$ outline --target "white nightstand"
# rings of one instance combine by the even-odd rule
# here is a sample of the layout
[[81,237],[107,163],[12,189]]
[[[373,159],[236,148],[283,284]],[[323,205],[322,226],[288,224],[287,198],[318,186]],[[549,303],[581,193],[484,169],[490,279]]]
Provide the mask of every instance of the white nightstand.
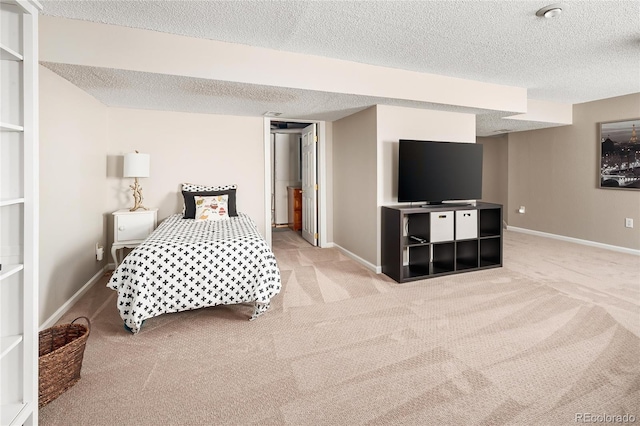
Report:
[[117,254],[117,250],[125,248],[133,248],[140,244],[157,226],[157,209],[139,210],[132,212],[126,209],[113,212],[114,220],[114,242],[112,246],[111,253],[115,263],[116,269],[119,262]]

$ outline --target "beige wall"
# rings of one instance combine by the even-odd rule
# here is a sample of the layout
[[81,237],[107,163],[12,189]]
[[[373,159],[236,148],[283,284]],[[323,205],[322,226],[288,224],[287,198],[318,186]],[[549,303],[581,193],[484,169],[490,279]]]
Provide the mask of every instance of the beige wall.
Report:
[[376,115],[376,108],[372,107],[337,121],[333,122],[333,239],[334,243],[372,264],[376,264],[377,254],[377,213],[376,187],[377,177]]
[[[151,177],[139,180],[143,190],[145,206],[159,209],[158,221],[182,210],[181,183],[186,182],[209,185],[237,184],[237,209],[248,214],[256,222],[261,233],[265,236],[264,185],[264,141],[262,117],[246,117],[115,108],[108,108],[109,145],[108,150],[109,164],[107,178],[106,201],[106,212],[132,206],[133,200],[129,187],[133,179],[122,179],[122,155],[137,150],[151,155]],[[112,242],[112,230],[110,226],[108,241]]]
[[507,186],[508,166],[508,139],[506,135],[492,137],[481,137],[477,138],[477,143],[483,144],[483,175],[482,190],[483,194],[482,201],[502,204],[504,209],[504,220],[507,221],[508,184]]
[[107,257],[101,262],[95,260],[95,243],[105,245],[106,169],[107,142],[106,121],[106,107],[84,92],[45,68],[39,66],[40,80],[40,266],[39,274],[40,286],[40,323],[44,322],[98,272],[104,267]]
[[475,115],[469,114],[399,107],[379,105],[377,111],[378,167],[380,171],[378,205],[397,204],[397,181],[398,143],[399,139],[408,139],[457,142],[475,142]]
[[333,123],[333,152],[334,242],[375,267],[380,266],[380,205],[397,204],[397,162],[398,140],[402,138],[464,142],[475,142],[475,115],[378,105]]
[[384,205],[397,204],[398,146],[399,139],[408,139],[459,142],[475,142],[475,115],[469,114],[399,107],[379,105],[377,109],[378,181],[378,193],[376,209],[377,214],[375,232],[377,236],[377,250],[376,265],[381,265],[381,211],[380,207]]
[[[640,117],[640,93],[576,105],[573,114],[574,124],[570,126],[509,134],[508,146],[508,225],[632,249],[640,249],[640,191],[604,189],[598,188],[599,152],[598,123]],[[630,229],[624,227],[626,217],[634,219],[635,228]],[[521,205],[526,207],[526,214],[518,214],[515,210]]]

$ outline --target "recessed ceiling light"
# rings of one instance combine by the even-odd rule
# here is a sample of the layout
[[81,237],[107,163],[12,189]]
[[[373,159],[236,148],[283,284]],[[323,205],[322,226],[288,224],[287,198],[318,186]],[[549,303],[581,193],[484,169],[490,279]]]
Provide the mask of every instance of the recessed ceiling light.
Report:
[[264,113],[263,116],[268,117],[277,117],[283,114],[279,112],[277,112],[268,111]]
[[553,18],[558,16],[562,13],[562,9],[561,5],[557,4],[553,4],[540,9],[536,12],[536,16],[540,17],[549,18]]

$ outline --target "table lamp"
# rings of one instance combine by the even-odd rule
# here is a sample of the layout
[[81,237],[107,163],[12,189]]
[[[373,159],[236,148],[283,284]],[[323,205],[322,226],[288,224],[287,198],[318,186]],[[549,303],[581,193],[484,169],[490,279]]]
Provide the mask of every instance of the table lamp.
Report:
[[134,185],[130,185],[130,187],[133,191],[134,205],[129,211],[135,211],[139,209],[149,210],[142,205],[143,198],[142,193],[142,189],[138,182],[138,178],[149,177],[150,175],[150,155],[139,153],[136,149],[135,153],[128,153],[124,155],[123,177],[132,177],[136,179]]

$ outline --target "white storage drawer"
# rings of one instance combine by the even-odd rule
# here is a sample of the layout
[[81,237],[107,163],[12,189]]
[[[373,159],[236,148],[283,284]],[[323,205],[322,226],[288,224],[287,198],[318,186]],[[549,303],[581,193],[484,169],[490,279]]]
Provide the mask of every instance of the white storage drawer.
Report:
[[456,214],[456,240],[473,239],[478,238],[478,227],[477,210],[459,210],[455,212]]
[[433,242],[450,241],[454,240],[454,218],[453,211],[447,211],[445,212],[432,212],[430,215],[430,241]]

